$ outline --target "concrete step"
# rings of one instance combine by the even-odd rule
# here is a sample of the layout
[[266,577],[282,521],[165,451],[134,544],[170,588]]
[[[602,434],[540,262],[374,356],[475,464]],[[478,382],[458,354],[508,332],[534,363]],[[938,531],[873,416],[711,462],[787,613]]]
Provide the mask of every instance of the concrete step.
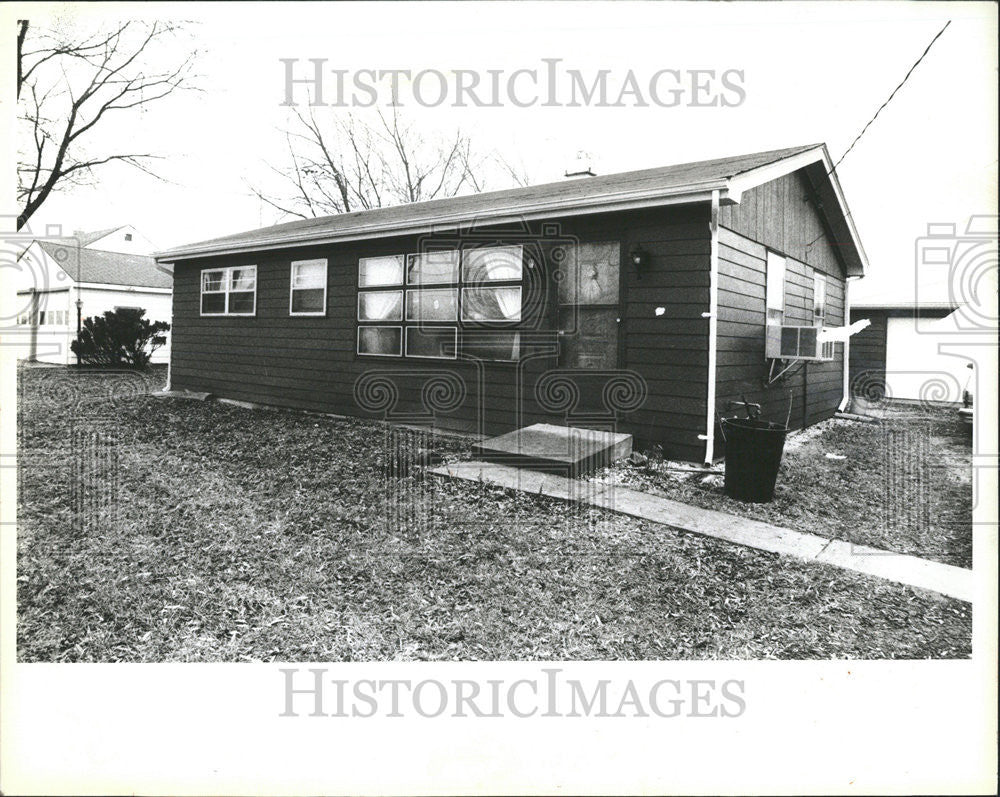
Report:
[[561,475],[572,478],[631,455],[632,449],[632,436],[627,434],[547,424],[535,424],[509,433],[485,440],[473,447],[474,453],[486,461]]

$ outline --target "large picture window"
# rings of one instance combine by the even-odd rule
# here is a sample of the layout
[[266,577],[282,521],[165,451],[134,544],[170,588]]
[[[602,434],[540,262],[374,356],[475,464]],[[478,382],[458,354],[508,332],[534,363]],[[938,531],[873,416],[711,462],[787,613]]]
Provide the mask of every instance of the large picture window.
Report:
[[461,352],[480,359],[515,360],[520,356],[519,333],[509,328],[521,321],[523,265],[523,249],[518,245],[429,251],[416,254],[360,259],[359,264],[358,325],[358,354],[365,355],[444,359],[456,359]]
[[290,269],[290,315],[324,316],[326,312],[327,277],[327,261],[323,259],[301,261],[292,261]]
[[255,314],[256,304],[257,270],[256,265],[201,270],[201,315],[251,316]]

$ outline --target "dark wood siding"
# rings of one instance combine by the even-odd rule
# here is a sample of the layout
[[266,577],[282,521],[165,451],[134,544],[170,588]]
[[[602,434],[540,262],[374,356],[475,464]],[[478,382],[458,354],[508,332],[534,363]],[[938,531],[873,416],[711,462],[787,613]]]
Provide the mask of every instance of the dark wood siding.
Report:
[[[837,326],[844,324],[844,272],[813,203],[807,181],[800,171],[745,192],[740,205],[720,208],[718,357],[717,362],[716,408],[721,415],[730,412],[730,403],[743,396],[762,405],[766,419],[783,422],[788,416],[791,428],[798,428],[832,416],[843,397],[843,344],[836,344],[832,362],[808,362],[797,369],[784,384],[766,385],[769,364],[765,357],[765,297],[767,248],[786,255],[785,323],[809,325],[813,320],[813,276],[818,272],[827,275],[826,325]],[[720,444],[715,453],[720,455],[725,447]]]
[[876,399],[884,397],[886,363],[887,319],[889,314],[884,310],[851,309],[851,323],[867,318],[872,322],[869,327],[851,338],[849,357],[849,371],[852,394],[857,393]]
[[790,257],[805,262],[823,273],[843,279],[844,268],[825,223],[816,209],[816,198],[803,169],[744,192],[738,205],[726,205],[720,208],[720,225]]
[[[458,246],[488,241],[523,242],[541,252],[541,278],[533,282],[537,310],[523,321],[522,344],[535,354],[519,364],[359,357],[355,354],[358,258],[418,251],[420,239],[409,237],[270,251],[247,256],[198,259],[175,264],[172,384],[177,389],[200,390],[235,399],[335,413],[380,417],[410,422],[431,420],[440,427],[493,435],[539,421],[595,427],[612,424],[634,435],[638,446],[660,442],[668,456],[693,460],[701,457],[707,387],[707,322],[700,316],[708,307],[709,251],[709,208],[704,204],[663,209],[567,218],[517,227],[468,230],[450,237]],[[579,241],[620,241],[622,274],[619,335],[619,369],[611,372],[561,372],[556,368],[558,351],[553,275],[558,266],[551,254],[560,243]],[[199,317],[200,270],[211,267],[254,264],[259,268],[256,317]],[[289,317],[289,262],[319,257],[328,259],[328,297],[326,317]],[[626,258],[631,246],[639,244],[650,254],[650,266],[639,276]],[[396,399],[384,407],[377,376]],[[639,383],[646,396],[638,407],[629,396]],[[572,383],[573,388],[561,392],[560,381]]]

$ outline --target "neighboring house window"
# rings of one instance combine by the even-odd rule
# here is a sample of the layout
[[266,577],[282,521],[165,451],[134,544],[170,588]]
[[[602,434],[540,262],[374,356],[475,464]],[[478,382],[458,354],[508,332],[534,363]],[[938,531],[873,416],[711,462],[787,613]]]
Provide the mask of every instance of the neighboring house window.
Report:
[[290,283],[290,315],[325,315],[326,311],[327,277],[327,259],[315,259],[314,260],[296,261],[291,262]]
[[127,232],[124,236],[125,241],[132,241],[132,234],[128,233]]
[[128,310],[135,311],[144,312],[144,308],[142,308],[135,306],[115,306],[114,309],[115,311],[124,310]]
[[767,323],[783,324],[784,316],[784,290],[786,271],[785,257],[769,250],[767,254],[766,277],[766,311]]
[[448,250],[359,260],[358,329],[358,354],[443,359],[454,359],[458,356],[460,326],[462,330],[462,351],[483,359],[516,360],[519,355],[519,333],[497,328],[498,323],[508,326],[521,320],[522,246],[493,246],[463,250]]
[[823,326],[825,322],[826,308],[826,289],[827,283],[826,276],[822,274],[814,274],[814,281],[813,304],[814,326]]
[[206,269],[201,271],[201,315],[220,315],[251,316],[255,314],[256,298],[257,266],[238,266],[218,269]]

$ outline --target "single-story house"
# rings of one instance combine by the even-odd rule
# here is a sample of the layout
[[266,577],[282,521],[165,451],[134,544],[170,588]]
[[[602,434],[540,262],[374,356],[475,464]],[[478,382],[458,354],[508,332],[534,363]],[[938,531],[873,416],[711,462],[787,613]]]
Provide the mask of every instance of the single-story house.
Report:
[[853,304],[849,310],[852,322],[868,318],[870,326],[852,338],[849,358],[852,393],[866,400],[879,402],[885,399],[942,403],[960,403],[970,376],[969,359],[961,356],[958,344],[967,338],[960,318],[961,304],[954,302],[877,301]]
[[[75,362],[70,346],[78,331],[78,321],[117,308],[143,308],[150,321],[171,321],[172,299],[172,277],[168,268],[158,265],[152,256],[152,244],[130,224],[91,233],[77,231],[71,236],[37,238],[28,243],[18,257],[15,279],[18,297],[17,336],[19,358],[66,366]],[[167,332],[167,344],[153,353],[153,363],[169,363],[170,336]]]
[[174,267],[174,319],[170,386],[241,400],[336,413],[408,419],[430,416],[436,426],[492,435],[541,422],[627,432],[638,446],[660,444],[667,457],[712,462],[723,453],[718,418],[742,397],[763,404],[764,415],[802,427],[833,415],[848,399],[846,342],[823,342],[823,328],[844,326],[848,278],[863,276],[867,261],[825,145],[820,144],[297,221],[183,246],[157,254],[157,261]]

